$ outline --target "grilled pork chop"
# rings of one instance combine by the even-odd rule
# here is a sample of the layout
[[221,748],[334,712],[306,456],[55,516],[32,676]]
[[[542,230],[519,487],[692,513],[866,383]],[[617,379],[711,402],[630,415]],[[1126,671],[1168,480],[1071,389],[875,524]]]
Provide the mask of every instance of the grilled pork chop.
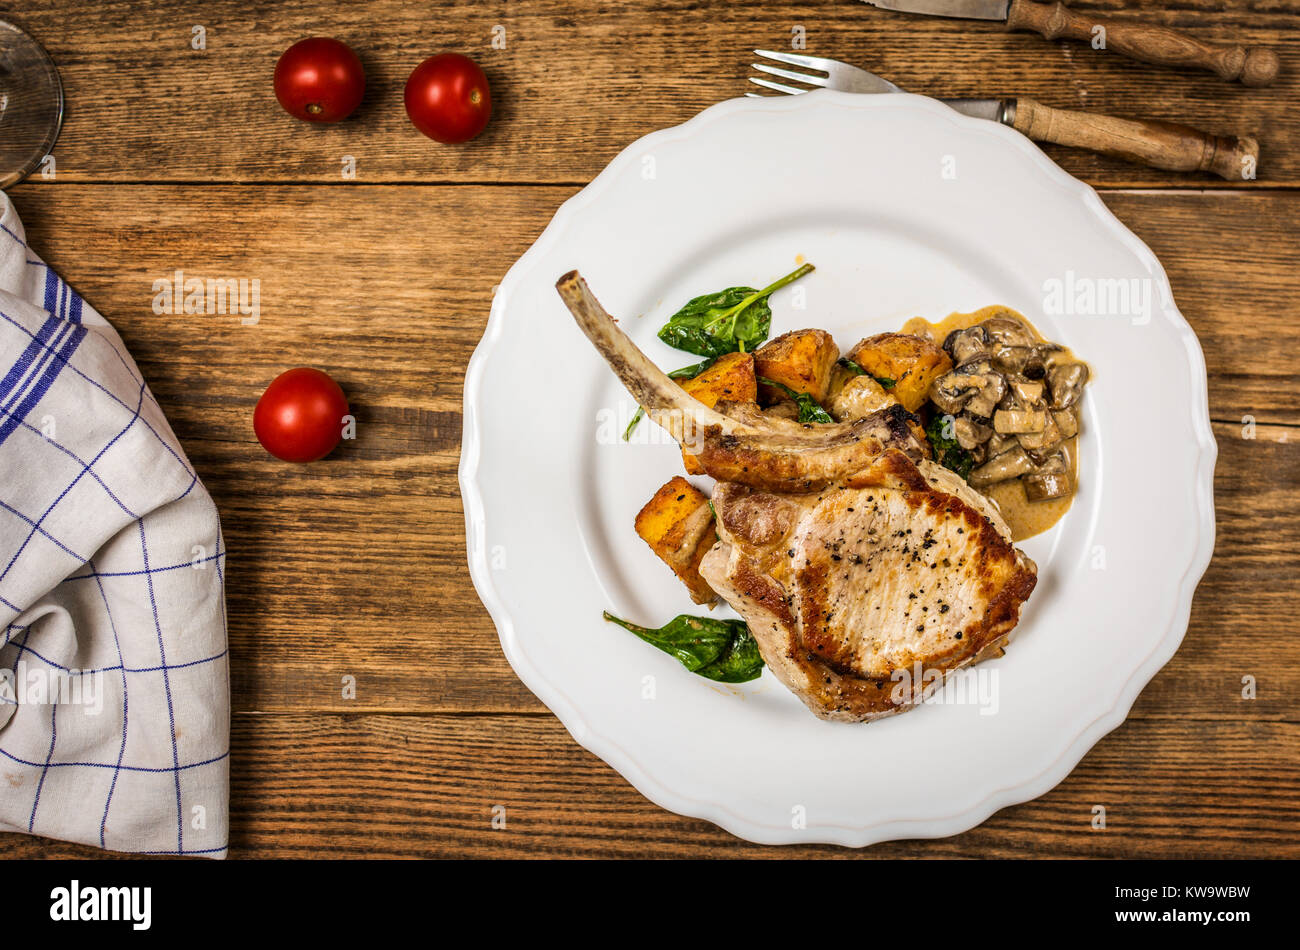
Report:
[[903,711],[923,700],[923,685],[899,690],[896,671],[947,673],[996,653],[1018,621],[1020,608],[1036,584],[1035,564],[1011,544],[1009,530],[994,505],[945,468],[931,462],[897,406],[880,410],[854,422],[831,425],[793,424],[722,403],[710,410],[688,395],[643,355],[599,305],[577,272],[569,272],[556,285],[578,323],[651,418],[669,430],[717,482],[712,498],[720,540],[701,561],[700,575],[747,621],[767,665],[816,715],[829,720],[866,721]]
[[946,673],[996,652],[1018,620],[1019,607],[1036,585],[1035,565],[1007,541],[1009,533],[995,510],[946,469],[890,449],[839,487],[808,494],[771,493],[732,483],[719,483],[712,497],[720,540],[705,556],[698,570],[709,585],[746,619],[768,666],[815,714],[826,719],[864,721],[900,712],[921,700],[926,677],[915,683],[915,666]]

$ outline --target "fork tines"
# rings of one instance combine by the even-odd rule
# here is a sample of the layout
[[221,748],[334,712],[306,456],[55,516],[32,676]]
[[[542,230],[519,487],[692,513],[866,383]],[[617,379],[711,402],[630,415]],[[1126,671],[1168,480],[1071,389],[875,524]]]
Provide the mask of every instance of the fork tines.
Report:
[[[829,76],[805,73],[773,66],[765,63],[756,62],[751,64],[753,69],[766,74],[815,87],[826,87],[829,82]],[[779,62],[828,74],[827,60],[817,57],[766,50],[755,49],[756,55]],[[798,94],[810,91],[809,89],[795,87],[764,78],[750,76],[749,82],[782,94]],[[761,97],[760,93],[748,92],[749,97]]]

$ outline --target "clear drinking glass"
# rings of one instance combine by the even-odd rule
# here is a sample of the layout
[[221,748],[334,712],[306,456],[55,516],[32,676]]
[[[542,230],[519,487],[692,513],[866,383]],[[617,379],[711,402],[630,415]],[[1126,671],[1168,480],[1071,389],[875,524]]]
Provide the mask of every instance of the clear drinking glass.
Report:
[[57,69],[46,51],[27,33],[10,22],[0,20],[0,189],[7,188],[28,176],[51,151],[60,132],[64,103],[62,85]]

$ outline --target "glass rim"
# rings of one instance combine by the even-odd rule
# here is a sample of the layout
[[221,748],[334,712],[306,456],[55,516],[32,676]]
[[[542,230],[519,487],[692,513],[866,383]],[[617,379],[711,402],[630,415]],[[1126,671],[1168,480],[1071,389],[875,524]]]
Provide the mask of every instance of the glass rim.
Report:
[[42,44],[28,31],[5,16],[0,16],[0,31],[16,34],[28,41],[38,54],[52,80],[55,102],[54,119],[39,147],[28,161],[7,175],[0,177],[0,190],[4,190],[26,179],[52,150],[61,132],[65,108],[64,92],[60,73],[54,61]]

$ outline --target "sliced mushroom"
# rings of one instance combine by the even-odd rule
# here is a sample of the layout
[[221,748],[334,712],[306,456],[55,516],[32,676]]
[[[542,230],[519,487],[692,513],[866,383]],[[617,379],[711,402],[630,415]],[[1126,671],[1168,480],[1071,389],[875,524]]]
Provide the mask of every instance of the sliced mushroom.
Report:
[[972,327],[951,332],[946,338],[943,344],[943,348],[953,360],[954,364],[960,364],[986,356],[988,352],[988,337],[980,324]]
[[1072,493],[1069,475],[1065,473],[1053,473],[1041,475],[1024,475],[1024,481],[1026,497],[1031,501],[1038,501],[1067,496]]
[[995,431],[987,443],[989,457],[991,458],[1011,449],[1017,445],[1017,438],[1013,435],[1003,435],[999,434]]
[[1025,488],[1026,496],[1031,502],[1067,496],[1073,491],[1071,480],[1064,459],[1059,453],[1049,459],[1035,472],[1026,474],[1022,480]]
[[1047,424],[1047,413],[1043,410],[1028,410],[1000,409],[993,415],[993,427],[999,434],[1014,434],[1043,432]]
[[1008,374],[1019,374],[1023,369],[1033,354],[1032,348],[1022,346],[1016,346],[1000,343],[993,348],[990,357],[993,364],[999,371]]
[[[990,361],[984,358],[964,362],[945,375],[938,378],[931,387],[930,399],[944,411],[953,414],[965,408],[981,416],[989,416],[1006,389],[1005,380],[994,370]],[[975,409],[967,404],[974,401]]]
[[1022,379],[1012,380],[1011,387],[1017,398],[1024,404],[1031,407],[1035,406],[1042,401],[1045,388],[1043,381],[1033,381]]
[[1018,446],[992,458],[978,468],[972,471],[968,480],[971,485],[978,488],[1021,476],[1036,470],[1036,466],[1023,449]]
[[1029,358],[1021,370],[1021,375],[1028,380],[1040,380],[1044,379],[1051,365],[1053,365],[1061,349],[1057,344],[1043,342],[1035,345]]
[[1020,445],[1027,450],[1045,451],[1049,448],[1054,448],[1061,442],[1063,437],[1052,413],[1044,413],[1046,423],[1040,431],[1020,434],[1016,437]]
[[1078,434],[1078,420],[1074,410],[1055,410],[1052,414],[1054,419],[1062,434],[1063,438],[1072,438]]
[[984,356],[979,358],[965,361],[954,366],[953,372],[965,375],[987,375],[996,372],[989,357]]
[[1053,366],[1048,370],[1047,381],[1053,407],[1059,409],[1069,409],[1076,403],[1088,378],[1088,368],[1084,363],[1070,362]]
[[979,390],[983,383],[983,377],[957,373],[953,372],[940,377],[932,384],[929,399],[945,413],[958,413]]
[[1058,442],[1048,445],[1041,449],[1027,448],[1023,446],[1027,454],[1039,469],[1041,473],[1042,467],[1061,453],[1065,446],[1063,440]]
[[994,342],[1016,347],[1030,347],[1039,342],[1034,333],[1021,321],[1012,317],[1004,315],[992,317],[982,322],[982,326],[989,340]]
[[1034,474],[1047,474],[1067,471],[1068,467],[1063,453],[1058,452],[1045,459],[1042,463],[1037,466]]
[[980,423],[966,415],[955,417],[953,424],[953,430],[954,436],[962,448],[970,451],[987,442],[993,434],[994,430],[990,427]]
[[1008,388],[1005,378],[998,374],[990,372],[982,375],[983,385],[979,390],[965,405],[966,412],[984,419],[990,418],[994,413],[995,408],[1006,393]]

